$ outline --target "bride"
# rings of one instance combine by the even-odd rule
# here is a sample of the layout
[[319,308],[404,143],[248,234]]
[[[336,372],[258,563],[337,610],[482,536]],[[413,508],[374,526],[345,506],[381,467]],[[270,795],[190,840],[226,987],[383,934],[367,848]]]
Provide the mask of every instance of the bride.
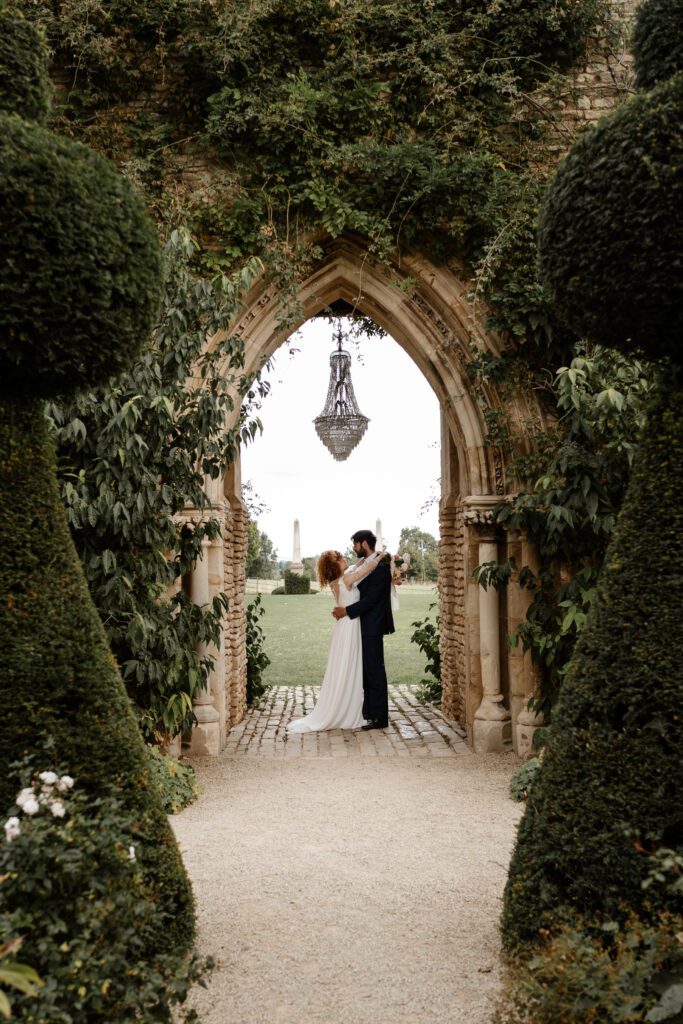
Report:
[[[362,645],[360,619],[344,617],[335,621],[325,673],[317,702],[313,711],[304,718],[292,721],[287,727],[287,733],[322,731],[334,729],[360,729],[365,723],[362,713],[363,697]],[[379,551],[350,569],[339,551],[327,550],[319,557],[317,569],[321,589],[329,584],[338,607],[345,607],[359,600],[358,583],[372,572],[380,563],[384,552]]]

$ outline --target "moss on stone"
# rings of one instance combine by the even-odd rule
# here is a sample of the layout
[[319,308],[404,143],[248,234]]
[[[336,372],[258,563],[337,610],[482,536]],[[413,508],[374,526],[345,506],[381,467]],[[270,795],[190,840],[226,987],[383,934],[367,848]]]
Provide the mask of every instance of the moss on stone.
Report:
[[607,553],[599,587],[560,696],[543,762],[519,830],[506,889],[502,924],[505,944],[510,951],[539,940],[540,929],[552,929],[558,914],[568,907],[588,918],[623,918],[625,906],[648,918],[650,895],[641,888],[650,860],[638,851],[634,838],[679,849],[683,841],[683,574],[681,567],[683,547],[683,374],[670,373],[666,387],[653,406],[612,543]]
[[3,711],[0,721],[0,807],[10,809],[18,789],[18,776],[13,763],[31,753],[45,769],[56,765],[72,774],[79,785],[99,795],[109,790],[119,796],[135,818],[140,831],[139,856],[151,895],[167,914],[167,930],[154,937],[155,950],[185,949],[193,939],[193,896],[151,772],[148,755],[100,621],[89,594],[78,556],[72,543],[58,491],[52,450],[40,404],[0,403],[0,609],[0,683]]

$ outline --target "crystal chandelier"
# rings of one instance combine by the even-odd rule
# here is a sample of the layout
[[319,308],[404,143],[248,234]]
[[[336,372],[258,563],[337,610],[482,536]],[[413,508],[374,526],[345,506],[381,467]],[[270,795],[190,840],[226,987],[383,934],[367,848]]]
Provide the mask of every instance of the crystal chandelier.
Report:
[[322,413],[314,420],[316,431],[321,440],[337,461],[345,461],[365,434],[369,419],[361,414],[356,401],[351,380],[351,355],[342,348],[343,335],[340,323],[336,333],[337,350],[330,354],[330,378],[326,402]]

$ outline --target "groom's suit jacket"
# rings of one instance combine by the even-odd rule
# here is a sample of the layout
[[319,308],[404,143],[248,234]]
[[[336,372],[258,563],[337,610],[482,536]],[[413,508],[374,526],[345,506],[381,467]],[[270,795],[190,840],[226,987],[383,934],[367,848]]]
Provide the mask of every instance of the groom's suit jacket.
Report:
[[352,619],[360,617],[361,627],[361,636],[380,636],[395,632],[391,604],[391,572],[388,564],[382,563],[359,583],[360,600],[346,607],[347,616]]

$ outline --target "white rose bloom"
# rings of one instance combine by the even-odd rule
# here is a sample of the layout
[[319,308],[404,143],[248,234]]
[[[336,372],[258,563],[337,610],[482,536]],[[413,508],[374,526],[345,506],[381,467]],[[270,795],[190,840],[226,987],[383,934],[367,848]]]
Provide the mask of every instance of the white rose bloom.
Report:
[[10,817],[5,824],[4,828],[7,841],[10,841],[20,835],[21,831],[20,822],[17,817]]
[[16,803],[19,807],[23,807],[27,800],[35,799],[35,796],[33,788],[25,788],[21,790],[16,799]]
[[60,801],[55,801],[50,805],[50,809],[53,816],[61,818],[65,816],[65,811],[64,804]]
[[64,792],[73,787],[74,783],[73,778],[67,775],[63,775],[57,783],[57,788],[60,792]]
[[136,849],[134,845],[130,845],[128,852],[129,860],[135,862],[136,860]]
[[56,773],[51,771],[47,771],[40,773],[39,778],[42,782],[49,786],[53,786],[58,780],[58,777]]
[[25,802],[21,805],[24,813],[30,816],[34,815],[39,812],[40,806],[38,802],[34,797],[25,800]]

